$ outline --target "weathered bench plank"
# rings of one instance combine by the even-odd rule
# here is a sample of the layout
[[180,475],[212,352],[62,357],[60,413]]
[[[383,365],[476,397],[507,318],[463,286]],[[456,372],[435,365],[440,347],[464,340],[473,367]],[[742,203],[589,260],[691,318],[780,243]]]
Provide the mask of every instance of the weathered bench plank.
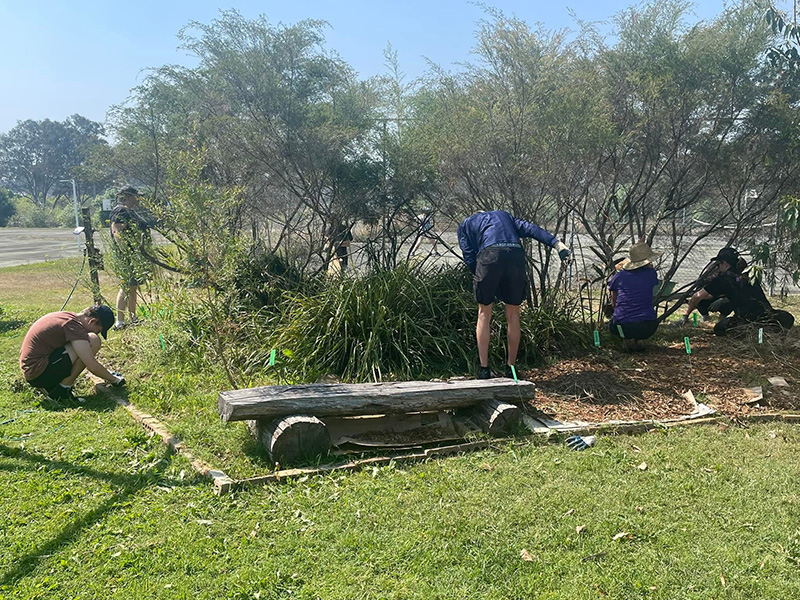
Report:
[[534,398],[536,386],[524,380],[517,383],[510,379],[498,378],[487,380],[465,380],[442,382],[389,382],[358,384],[323,384],[268,386],[221,392],[218,401],[218,408],[223,421],[258,419],[296,414],[323,416],[351,416],[381,414],[392,414],[453,409],[469,406],[485,400],[515,403]]

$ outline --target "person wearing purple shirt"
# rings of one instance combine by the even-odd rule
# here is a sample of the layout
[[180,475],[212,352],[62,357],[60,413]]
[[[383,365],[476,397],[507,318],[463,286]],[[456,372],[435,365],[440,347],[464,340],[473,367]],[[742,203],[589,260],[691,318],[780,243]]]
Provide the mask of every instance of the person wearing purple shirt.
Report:
[[658,276],[651,261],[660,255],[652,251],[648,244],[641,242],[630,247],[630,257],[623,265],[621,270],[612,277],[608,282],[613,310],[613,315],[609,325],[609,332],[613,335],[623,338],[623,347],[627,350],[638,350],[643,348],[642,341],[652,336],[658,327],[658,322],[653,303],[654,288],[658,285]]

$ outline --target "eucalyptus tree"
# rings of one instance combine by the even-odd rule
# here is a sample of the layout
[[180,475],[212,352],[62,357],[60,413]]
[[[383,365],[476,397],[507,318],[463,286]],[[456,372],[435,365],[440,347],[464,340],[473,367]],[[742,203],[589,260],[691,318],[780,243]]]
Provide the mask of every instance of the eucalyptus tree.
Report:
[[[83,165],[94,148],[105,145],[104,132],[102,125],[76,114],[62,122],[45,119],[40,121],[28,120],[20,122],[6,134],[0,135],[0,180],[9,188],[28,197],[39,207],[44,207],[53,193],[64,189],[59,180],[75,177],[80,174],[79,168]],[[81,190],[84,179],[78,178],[78,189]]]
[[219,186],[235,186],[241,190],[240,227],[246,225],[273,250],[308,250],[295,258],[305,264],[322,248],[322,224],[334,218],[352,221],[360,213],[363,194],[354,190],[352,174],[374,159],[368,151],[367,136],[374,126],[376,97],[369,83],[360,81],[346,62],[324,48],[324,22],[309,20],[292,25],[273,25],[264,17],[249,21],[235,11],[226,11],[209,24],[191,23],[179,33],[183,47],[198,59],[197,67],[165,67],[155,70],[137,91],[132,103],[117,110],[114,120],[120,137],[118,164],[126,167],[137,178],[164,190],[166,165],[179,147],[201,147],[207,163],[201,174]]
[[[579,46],[568,43],[565,32],[554,33],[532,28],[522,21],[492,11],[489,20],[482,23],[477,38],[476,61],[457,74],[435,69],[433,82],[418,98],[424,120],[423,128],[437,162],[449,209],[460,217],[480,209],[503,208],[522,218],[536,222],[554,232],[563,234],[567,230],[571,199],[584,187],[596,161],[596,148],[614,134],[607,119],[602,91],[596,84],[603,81],[588,67]],[[547,280],[549,249],[535,247],[540,259],[533,263],[543,288]]]
[[669,278],[700,240],[726,226],[727,243],[741,243],[774,209],[781,195],[798,184],[798,169],[786,146],[786,135],[792,136],[795,109],[776,110],[775,70],[762,57],[772,38],[757,3],[743,3],[726,10],[712,22],[686,26],[686,2],[656,2],[622,12],[617,18],[616,41],[612,47],[598,46],[595,59],[605,78],[618,139],[603,154],[595,186],[576,206],[586,229],[600,233],[594,236],[608,264],[622,241],[644,239],[668,249],[669,262],[665,275]]

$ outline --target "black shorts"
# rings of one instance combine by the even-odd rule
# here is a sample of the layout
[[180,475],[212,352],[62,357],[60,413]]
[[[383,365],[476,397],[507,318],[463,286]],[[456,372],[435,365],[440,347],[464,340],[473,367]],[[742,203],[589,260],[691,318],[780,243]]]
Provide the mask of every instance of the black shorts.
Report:
[[[660,322],[657,319],[638,322],[633,322],[618,324],[613,322],[613,320],[609,322],[609,333],[614,336],[630,339],[637,339],[641,340],[650,338],[656,331]],[[620,336],[619,328],[622,328],[622,336]]]
[[489,247],[480,252],[477,258],[473,287],[475,298],[479,304],[486,305],[492,304],[496,298],[510,305],[520,305],[526,298],[528,291],[528,285],[525,256],[522,248],[514,247]]
[[64,347],[60,347],[52,352],[48,359],[48,363],[47,367],[43,373],[34,379],[27,382],[33,387],[49,390],[54,388],[62,381],[69,376],[72,370],[72,362],[69,355]]

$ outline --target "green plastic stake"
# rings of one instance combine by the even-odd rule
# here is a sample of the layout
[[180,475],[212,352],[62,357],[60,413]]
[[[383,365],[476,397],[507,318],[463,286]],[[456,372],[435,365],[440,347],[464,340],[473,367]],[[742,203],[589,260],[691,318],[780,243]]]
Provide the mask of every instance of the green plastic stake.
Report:
[[162,334],[159,334],[159,339],[162,350],[166,351],[167,350],[164,338]]
[[687,355],[691,355],[691,347],[689,337],[685,337],[684,339],[685,347]]
[[698,318],[697,313],[694,313],[693,316],[693,321],[694,327],[697,327],[698,325]]
[[618,323],[617,328],[620,338],[625,338],[625,336],[622,327]]
[[514,365],[510,365],[513,377],[516,383],[520,383],[519,382]]
[[269,363],[269,366],[274,366],[276,357],[276,350],[272,349],[270,353]]
[[759,328],[758,333],[758,343],[761,344],[763,343],[763,328]]
[[600,345],[600,340],[599,331],[595,330],[594,333],[594,345],[597,347],[601,346]]

